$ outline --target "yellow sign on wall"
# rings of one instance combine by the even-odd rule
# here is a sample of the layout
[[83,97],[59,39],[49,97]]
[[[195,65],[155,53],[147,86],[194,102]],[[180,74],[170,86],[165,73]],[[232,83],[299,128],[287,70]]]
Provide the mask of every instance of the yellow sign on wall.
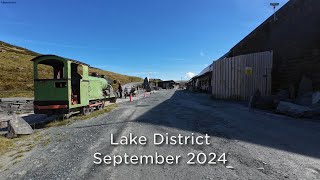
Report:
[[246,67],[245,70],[245,74],[248,75],[252,75],[253,72],[252,67]]

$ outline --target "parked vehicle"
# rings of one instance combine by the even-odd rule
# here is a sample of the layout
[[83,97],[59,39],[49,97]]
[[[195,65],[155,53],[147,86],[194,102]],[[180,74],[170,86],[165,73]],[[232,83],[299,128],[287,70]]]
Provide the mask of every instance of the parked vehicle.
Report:
[[[80,112],[83,114],[87,114],[96,109],[103,109],[106,101],[116,102],[116,95],[111,85],[103,76],[99,76],[96,72],[89,76],[89,65],[81,62],[52,55],[42,55],[32,59],[34,66],[34,110],[35,114],[66,114]],[[44,65],[52,67],[53,71],[50,78],[44,78],[39,76],[38,65]]]

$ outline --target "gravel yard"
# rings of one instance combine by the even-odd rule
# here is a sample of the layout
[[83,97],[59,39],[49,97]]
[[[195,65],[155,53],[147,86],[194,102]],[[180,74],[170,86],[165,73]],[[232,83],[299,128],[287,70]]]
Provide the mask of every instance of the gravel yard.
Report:
[[[20,156],[18,161],[13,161],[10,153],[0,156],[0,179],[139,179],[320,179],[320,122],[301,120],[260,111],[253,111],[241,104],[237,103],[213,100],[203,94],[195,94],[184,91],[174,90],[162,90],[130,102],[126,101],[119,104],[119,107],[108,113],[98,117],[83,121],[77,121],[71,125],[44,129],[39,130],[32,138],[41,140],[32,140],[34,147]],[[132,156],[140,157],[150,155],[154,158],[156,153],[165,157],[173,156],[174,160],[172,165],[166,161],[161,164],[149,163],[132,160]],[[216,164],[188,164],[193,155],[203,155],[199,159],[201,163],[206,155],[209,160],[215,159]],[[138,143],[129,145],[111,145],[111,141],[118,142],[129,137],[130,133],[135,136]],[[172,135],[178,138],[179,134],[185,137],[190,136],[188,143],[176,144],[170,144]],[[121,163],[116,166],[105,163],[102,158],[107,155],[111,157],[119,156],[118,163],[123,158]],[[156,146],[153,138],[155,133],[168,137],[168,141]],[[98,160],[93,157],[96,152],[101,153],[102,163],[97,164]],[[198,139],[198,144],[191,144],[191,138],[195,139],[199,137],[204,137]],[[205,135],[210,136],[209,144],[205,144]],[[144,136],[146,143],[140,142],[138,138]],[[129,156],[127,160],[128,164],[125,163],[125,153]],[[209,153],[213,153],[218,157],[214,158]],[[227,162],[223,162],[223,153]],[[26,146],[22,142],[21,149]],[[176,156],[180,156],[177,161]]]

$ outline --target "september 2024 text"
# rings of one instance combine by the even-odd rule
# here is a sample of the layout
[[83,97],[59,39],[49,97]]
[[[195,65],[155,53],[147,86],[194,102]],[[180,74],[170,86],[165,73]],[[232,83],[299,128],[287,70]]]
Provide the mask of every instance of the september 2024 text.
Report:
[[[105,155],[101,152],[96,152],[93,156],[94,159],[93,164],[104,164],[115,167],[122,164],[129,165],[163,165],[167,164],[171,165],[176,164],[180,164],[180,162],[184,162],[188,165],[215,165],[218,163],[226,164],[227,160],[226,157],[226,153],[208,152],[192,152],[172,155],[170,154],[163,155],[157,151],[149,154],[129,154],[125,152],[117,154],[111,153],[114,155]],[[136,136],[130,133],[126,136],[121,136],[120,138],[116,138],[114,134],[110,134],[110,145],[113,146],[146,146],[150,145],[149,142],[151,142],[153,146],[158,147],[167,145],[170,146],[211,146],[209,134],[195,136],[193,132],[191,135],[184,135],[178,134],[177,136],[173,135],[169,135],[168,133],[162,134],[158,133],[154,133],[151,141],[149,141],[148,136]],[[185,161],[182,160],[186,157]]]

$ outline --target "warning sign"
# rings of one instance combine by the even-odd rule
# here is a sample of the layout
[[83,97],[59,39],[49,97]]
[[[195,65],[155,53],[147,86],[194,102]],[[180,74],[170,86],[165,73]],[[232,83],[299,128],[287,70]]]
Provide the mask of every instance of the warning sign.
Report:
[[245,74],[248,75],[252,75],[252,67],[246,67],[245,70]]

